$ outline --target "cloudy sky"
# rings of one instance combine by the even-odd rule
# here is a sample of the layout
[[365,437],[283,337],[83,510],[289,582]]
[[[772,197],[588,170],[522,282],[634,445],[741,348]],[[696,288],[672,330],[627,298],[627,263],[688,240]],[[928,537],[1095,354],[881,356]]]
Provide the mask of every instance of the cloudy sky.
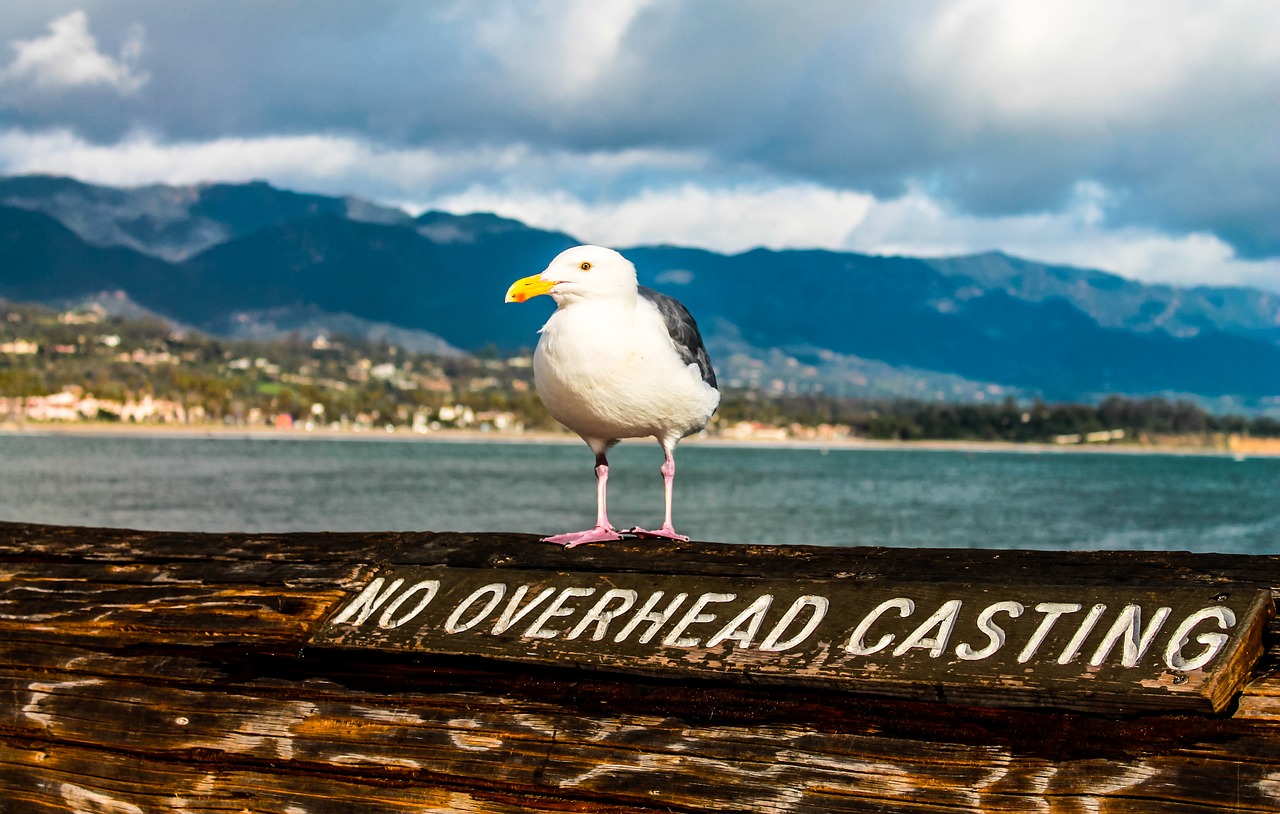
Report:
[[7,0],[0,22],[0,173],[48,172],[116,185],[262,179],[290,189],[362,196],[416,210],[493,211],[612,246],[665,242],[738,252],[754,246],[813,247],[934,256],[998,249],[1030,258],[1106,269],[1145,281],[1250,285],[1280,290],[1280,17],[1273,0],[914,0],[764,3],[747,0],[480,0],[472,2],[162,0]]

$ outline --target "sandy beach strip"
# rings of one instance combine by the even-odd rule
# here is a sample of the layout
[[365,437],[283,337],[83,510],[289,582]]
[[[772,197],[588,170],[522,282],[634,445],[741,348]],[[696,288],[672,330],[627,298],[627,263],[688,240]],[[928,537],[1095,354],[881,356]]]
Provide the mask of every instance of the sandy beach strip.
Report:
[[[250,439],[288,441],[324,440],[398,442],[549,444],[580,444],[580,438],[568,432],[542,431],[509,432],[472,429],[442,429],[423,433],[400,427],[393,430],[316,427],[310,430],[300,425],[288,430],[269,426],[224,425],[124,424],[105,422],[0,422],[0,436],[55,436],[183,438],[188,439]],[[1242,457],[1280,457],[1280,439],[1235,437],[1215,440],[1217,445],[1206,443],[1205,439],[1190,437],[1171,443],[1052,444],[1043,442],[922,440],[907,441],[854,438],[820,439],[788,438],[738,438],[701,434],[685,438],[684,444],[729,448],[843,450],[944,451],[971,453],[999,452],[1041,454],[1149,454]]]

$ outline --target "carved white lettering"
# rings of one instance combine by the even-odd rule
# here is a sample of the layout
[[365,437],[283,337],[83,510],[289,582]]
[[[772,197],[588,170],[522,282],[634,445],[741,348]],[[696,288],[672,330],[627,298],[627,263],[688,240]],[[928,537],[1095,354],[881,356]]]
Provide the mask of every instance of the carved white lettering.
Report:
[[333,624],[346,624],[354,615],[355,621],[350,623],[357,626],[361,625],[404,584],[405,579],[396,579],[383,593],[384,578],[378,577],[370,582],[364,590],[334,618]]
[[1228,630],[1236,625],[1236,617],[1233,611],[1225,607],[1216,606],[1203,608],[1187,616],[1173,634],[1165,651],[1164,662],[1169,668],[1179,670],[1195,670],[1204,667],[1217,656],[1229,639],[1228,634],[1211,632],[1199,634],[1195,640],[1206,647],[1199,655],[1187,660],[1182,653],[1182,648],[1187,644],[1191,631],[1199,624],[1210,619],[1216,620],[1219,629]]
[[1083,606],[1077,603],[1067,603],[1046,602],[1036,605],[1035,611],[1045,616],[1017,658],[1018,663],[1026,663],[1033,657],[1057,621],[1065,614],[1078,612]]
[[758,597],[747,607],[736,615],[707,641],[706,647],[710,648],[715,647],[725,641],[735,641],[740,648],[750,647],[774,598],[771,594],[765,594]]
[[[614,588],[604,593],[593,607],[565,637],[570,640],[576,639],[594,623],[596,627],[591,637],[591,641],[600,641],[605,637],[609,623],[614,619],[633,607],[638,597],[636,590]],[[615,600],[621,600],[620,604],[612,608],[608,607]]]
[[[419,615],[430,603],[438,593],[440,586],[439,580],[421,580],[413,584],[388,605],[378,620],[378,627],[385,629],[391,629],[400,627]],[[423,592],[424,596],[420,600],[412,609],[397,619],[393,616],[405,602],[419,592]]]
[[562,590],[556,598],[524,633],[522,638],[537,638],[550,639],[558,635],[558,631],[544,627],[553,618],[569,616],[576,612],[576,608],[564,606],[567,600],[577,597],[585,597],[595,594],[596,588],[568,587]]
[[1128,668],[1136,667],[1141,660],[1172,611],[1170,607],[1161,607],[1157,609],[1146,629],[1142,630],[1140,605],[1129,604],[1123,609],[1095,651],[1089,662],[1092,666],[1099,666],[1106,660],[1117,642],[1123,641],[1121,659],[1121,664]]
[[655,591],[615,637],[613,642],[621,644],[641,623],[649,622],[649,628],[637,639],[641,643],[646,643],[650,641],[660,627],[670,620],[689,594],[682,592],[677,594],[662,612],[656,612],[652,611],[664,596],[664,591]]
[[[1256,658],[1267,593],[1257,590],[1224,592],[1213,601],[1202,590],[1107,587],[963,586],[836,579],[783,581],[769,578],[457,568],[450,566],[388,566],[343,602],[312,640],[312,645],[467,655],[543,663],[562,661],[608,668],[751,676],[756,670],[782,681],[825,683],[865,679],[870,692],[926,680],[988,692],[1037,693],[1070,705],[1072,696],[1126,691],[1166,697],[1172,708],[1221,703],[1249,670],[1246,660]],[[1230,657],[1232,668],[1210,681],[1188,681],[1173,672],[1223,669]]]
[[[902,641],[893,651],[893,655],[900,656],[914,648],[927,648],[932,658],[938,658],[945,649],[955,625],[962,605],[962,600],[954,599],[946,602]],[[938,634],[930,637],[926,635],[936,629]]]
[[905,618],[915,611],[915,604],[913,600],[903,597],[897,597],[883,602],[866,615],[854,630],[848,642],[844,648],[848,653],[858,656],[870,655],[880,651],[893,642],[894,636],[888,633],[882,635],[875,645],[868,647],[865,642],[865,637],[872,625],[885,613],[891,609],[897,609],[899,617]]
[[[476,626],[494,610],[506,592],[506,585],[502,583],[491,583],[475,590],[462,601],[454,610],[447,619],[444,626],[444,631],[449,634],[453,634],[466,631]],[[485,606],[468,621],[462,622],[462,616],[470,610],[471,606],[487,594],[491,595]]]
[[[779,652],[796,647],[811,635],[826,616],[830,603],[826,597],[814,595],[804,595],[795,600],[778,623],[760,644],[760,651]],[[780,640],[787,629],[805,608],[812,608],[813,612],[809,620],[798,633],[785,640]]]
[[1107,605],[1099,603],[1094,605],[1084,619],[1074,635],[1057,659],[1057,663],[1064,665],[1071,663],[1078,655],[1085,640],[1093,630],[1101,616],[1105,612]]
[[513,593],[504,610],[495,623],[492,631],[492,635],[500,635],[518,623],[544,600],[556,592],[556,587],[547,587],[517,611],[517,607],[528,591],[528,585],[521,585]]
[[1002,601],[990,605],[981,612],[977,620],[977,627],[988,636],[988,644],[979,650],[975,650],[967,643],[961,643],[956,649],[956,655],[963,660],[980,660],[988,658],[1003,647],[1006,642],[1006,632],[992,620],[997,613],[1006,613],[1012,618],[1019,618],[1024,611],[1024,605],[1015,601]]
[[715,621],[716,615],[712,613],[701,613],[708,604],[730,602],[736,598],[736,594],[707,592],[700,596],[681,619],[668,633],[661,642],[665,646],[670,646],[687,648],[696,647],[701,639],[686,637],[682,635],[690,625],[706,623]]

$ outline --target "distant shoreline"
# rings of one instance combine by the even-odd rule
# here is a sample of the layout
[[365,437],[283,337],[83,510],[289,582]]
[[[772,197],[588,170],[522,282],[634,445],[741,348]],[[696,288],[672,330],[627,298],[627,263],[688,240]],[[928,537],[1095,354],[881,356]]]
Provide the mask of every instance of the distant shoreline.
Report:
[[[0,437],[41,436],[131,437],[206,439],[312,440],[449,443],[579,444],[581,439],[567,432],[533,431],[520,433],[458,429],[449,429],[420,433],[400,428],[394,431],[317,428],[308,430],[302,428],[286,429],[264,426],[141,424],[119,424],[100,422],[46,424],[0,422]],[[708,436],[686,438],[685,444],[713,447],[768,449],[951,451],[970,453],[1001,452],[1040,454],[1139,454],[1232,457],[1280,457],[1280,439],[1257,439],[1256,448],[1227,449],[1195,443],[1196,439],[1188,438],[1186,445],[1174,443],[1056,444],[1039,442],[922,440],[916,441],[877,440],[860,438],[814,439],[731,438]]]

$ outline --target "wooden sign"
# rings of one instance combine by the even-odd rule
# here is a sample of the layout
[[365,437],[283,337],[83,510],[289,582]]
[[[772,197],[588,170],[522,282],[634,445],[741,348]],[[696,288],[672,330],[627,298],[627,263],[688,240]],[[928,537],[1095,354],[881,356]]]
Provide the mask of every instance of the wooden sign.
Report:
[[1274,606],[1268,591],[1214,587],[1172,590],[1054,586],[1014,587],[894,583],[865,580],[776,580],[669,575],[467,569],[438,566],[385,568],[333,612],[311,640],[313,646],[480,656],[505,660],[660,675],[818,686],[860,693],[993,706],[1029,706],[1123,713],[1144,710],[1221,710],[1239,690],[1262,651],[1262,632]]

